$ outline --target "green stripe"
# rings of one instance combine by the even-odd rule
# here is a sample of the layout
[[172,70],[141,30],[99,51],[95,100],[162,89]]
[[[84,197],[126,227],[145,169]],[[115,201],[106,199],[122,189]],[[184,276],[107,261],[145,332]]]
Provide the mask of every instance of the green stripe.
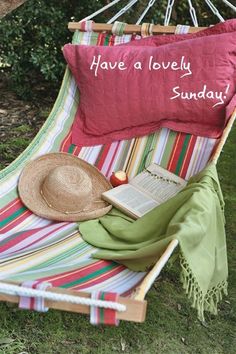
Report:
[[[104,323],[104,314],[105,308],[100,307],[99,310],[99,323]],[[100,300],[105,300],[105,294],[106,293],[102,292],[100,298]]]
[[89,274],[74,281],[66,284],[60,285],[60,287],[65,288],[69,288],[79,284],[81,284],[96,277],[106,273],[107,272],[117,267],[117,264],[113,262],[109,265],[104,267],[103,268],[93,272],[94,273],[89,273]]
[[91,37],[91,40],[89,45],[96,45],[98,40],[99,33],[95,33],[95,31]]
[[[68,239],[68,232],[72,232],[76,230],[77,228],[76,226],[72,226],[70,230],[61,230],[57,231],[57,238],[54,238],[52,243],[51,235],[45,240],[41,241],[40,240],[41,244],[37,245],[37,248],[33,246],[32,247],[31,251],[25,251],[28,252],[24,255],[27,256],[34,255],[36,251],[37,252],[44,250],[48,247],[53,246],[51,245],[56,246],[62,242],[66,239]],[[16,238],[22,234],[24,234],[24,230],[23,232],[18,232],[13,234],[0,242],[0,247],[1,247],[10,242],[11,242],[12,239]],[[3,263],[13,258],[10,255],[10,259],[6,258],[2,261],[0,259],[0,263]],[[19,250],[13,255],[17,255],[20,251],[21,256],[23,251]]]
[[164,168],[167,169],[167,168],[170,158],[172,152],[176,137],[177,133],[176,132],[170,131],[167,140],[163,155],[161,161],[160,165]]
[[71,144],[68,150],[68,153],[72,154],[74,150],[74,148],[77,146],[73,144]]
[[109,42],[111,35],[106,35],[104,42],[104,46],[108,46],[109,44]]
[[148,157],[149,159],[151,154],[150,152],[152,148],[152,143],[154,136],[154,134],[150,134],[152,135],[148,136],[146,144],[141,158],[137,173],[141,173],[144,169],[146,164],[147,167],[146,161]]
[[188,147],[189,142],[191,138],[191,135],[189,134],[187,134],[184,140],[183,147],[182,147],[180,155],[178,161],[175,171],[175,172],[178,176],[180,172],[182,167],[183,161],[185,157],[186,152]]
[[[83,243],[76,246],[72,246],[62,253],[57,254],[59,255],[54,256],[46,261],[41,262],[34,266],[27,269],[27,271],[30,270],[30,271],[37,270],[48,267],[54,264],[58,263],[64,259],[76,253],[77,255],[78,253],[78,252],[84,248],[86,248],[87,244]],[[50,252],[50,249],[49,250]],[[37,255],[36,256],[37,258]]]
[[90,259],[85,262],[79,263],[75,265],[68,265],[64,263],[55,269],[46,269],[46,271],[41,270],[31,273],[31,272],[27,270],[25,272],[19,273],[9,274],[6,279],[13,280],[23,282],[23,281],[28,280],[42,279],[46,277],[49,278],[53,278],[62,274],[66,272],[69,272],[77,270],[82,267],[88,266],[95,263],[97,261],[94,259]]
[[14,239],[18,237],[19,235],[24,234],[24,230],[23,232],[18,232],[11,235],[7,237],[0,242],[0,247],[2,247],[13,240]]
[[103,154],[105,147],[105,145],[103,145],[100,150],[98,156],[96,160],[95,165],[96,167],[98,165],[101,158]]
[[0,227],[4,227],[7,224],[12,221],[19,216],[28,209],[25,207],[23,207],[19,209],[13,213],[11,215],[0,222]]
[[130,147],[131,143],[131,141],[127,141],[124,144],[123,148],[122,146],[122,152],[117,160],[115,165],[114,167],[114,171],[116,171],[124,168],[124,164],[126,160]]

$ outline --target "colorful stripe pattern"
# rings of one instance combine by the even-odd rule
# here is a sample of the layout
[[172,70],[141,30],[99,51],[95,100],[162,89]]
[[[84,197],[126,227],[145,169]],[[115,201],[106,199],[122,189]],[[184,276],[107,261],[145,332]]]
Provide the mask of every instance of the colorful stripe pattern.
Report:
[[[23,296],[21,296],[19,302],[19,308],[24,309],[34,310],[40,312],[46,312],[48,311],[48,307],[45,307],[44,303],[44,299],[40,297],[34,298]],[[51,284],[49,283],[41,283],[37,281],[28,281],[30,282],[25,282],[21,285],[24,287],[32,289],[41,290],[45,290],[50,287],[51,287]]]
[[[105,324],[103,325],[118,326],[119,324],[119,320],[117,320],[116,316],[117,312],[115,310],[96,307],[97,306],[91,306],[90,311],[90,323],[94,325]],[[117,293],[99,291],[91,293],[91,298],[95,300],[99,300],[117,302],[118,295]]]
[[155,26],[151,23],[142,23],[141,28],[141,36],[143,37],[147,37],[153,35],[153,26]]
[[81,30],[84,31],[91,32],[93,31],[93,27],[94,21],[90,20],[86,20],[88,21],[82,21],[81,24]]
[[[19,175],[26,162],[46,153],[59,151],[71,153],[98,167],[107,177],[111,175],[112,171],[121,169],[126,171],[131,178],[142,170],[145,164],[155,162],[184,178],[188,179],[202,169],[206,164],[217,142],[216,140],[193,136],[188,134],[178,133],[164,128],[154,134],[140,138],[116,142],[101,146],[79,148],[71,143],[71,128],[78,104],[79,97],[75,82],[67,68],[57,100],[49,117],[36,137],[24,152],[9,166],[0,172],[0,280],[7,279],[20,282],[28,281],[49,282],[54,286],[92,292],[97,290],[112,291],[121,294],[128,294],[144,277],[145,273],[132,272],[123,266],[111,261],[96,260],[91,257],[95,249],[82,240],[79,234],[75,223],[53,222],[39,217],[31,213],[19,200],[17,190],[17,183]],[[74,43],[79,43],[85,45],[116,45],[140,38],[132,35],[124,35],[120,36],[88,31],[86,32],[76,32],[74,36]]]

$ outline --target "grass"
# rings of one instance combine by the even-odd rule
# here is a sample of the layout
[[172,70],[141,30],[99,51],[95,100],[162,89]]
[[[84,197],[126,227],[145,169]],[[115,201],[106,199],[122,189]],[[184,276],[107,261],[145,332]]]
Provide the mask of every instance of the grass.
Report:
[[[233,128],[218,165],[219,174],[226,204],[226,227],[228,247],[229,271],[229,296],[220,304],[218,317],[207,315],[207,324],[203,325],[197,320],[196,311],[192,309],[178,281],[178,266],[175,264],[166,268],[161,278],[152,288],[147,296],[148,304],[148,311],[145,323],[139,324],[122,322],[118,328],[94,327],[89,324],[88,318],[82,315],[51,310],[45,314],[41,314],[19,310],[11,304],[0,303],[0,354],[62,354],[97,353],[105,354],[118,353],[147,354],[151,353],[166,354],[183,354],[187,353],[196,354],[235,354],[236,340],[235,330],[236,318],[236,246],[235,242],[236,230],[236,178],[235,174],[236,168],[236,127]],[[9,144],[0,144],[0,154],[6,152],[11,154],[11,144],[15,144],[16,150],[23,149],[28,142],[23,136],[27,130],[23,127],[18,131],[22,134]]]

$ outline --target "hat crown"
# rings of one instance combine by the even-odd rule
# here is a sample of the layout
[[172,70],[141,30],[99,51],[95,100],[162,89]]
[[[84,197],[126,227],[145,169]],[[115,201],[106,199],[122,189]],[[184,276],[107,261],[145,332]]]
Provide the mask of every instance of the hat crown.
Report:
[[90,164],[76,156],[66,153],[49,153],[41,156],[34,160],[29,162],[24,168],[19,179],[18,189],[21,200],[33,213],[49,220],[68,221],[80,221],[93,219],[105,215],[112,207],[102,200],[102,193],[111,188],[110,184],[99,170]]
[[92,183],[90,178],[86,172],[82,168],[75,166],[65,165],[56,167],[49,172],[44,181],[42,187],[42,194],[44,198],[48,205],[54,208],[66,213],[75,212],[81,211],[89,205],[91,200],[92,194]]

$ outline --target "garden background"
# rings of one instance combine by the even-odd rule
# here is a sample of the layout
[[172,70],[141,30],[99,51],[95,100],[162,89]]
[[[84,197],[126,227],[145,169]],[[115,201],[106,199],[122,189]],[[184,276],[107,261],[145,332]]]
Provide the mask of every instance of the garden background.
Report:
[[[206,315],[206,324],[200,323],[197,318],[196,311],[192,309],[179,281],[179,271],[177,263],[169,263],[147,296],[148,304],[148,312],[146,322],[142,324],[136,324],[122,322],[118,328],[91,327],[87,317],[80,315],[53,311],[43,314],[21,311],[11,304],[0,303],[0,354],[12,354],[89,353],[146,353],[178,353],[231,354],[235,353],[236,343],[235,327],[236,323],[236,246],[235,242],[236,230],[236,130],[234,126],[218,164],[218,170],[226,204],[226,226],[229,267],[229,295],[220,304],[218,317]],[[5,167],[21,153],[33,138],[48,115],[58,92],[65,67],[65,63],[60,48],[71,39],[71,34],[67,29],[67,22],[75,20],[79,20],[108,3],[109,1],[61,0],[30,0],[0,20],[0,169]],[[172,24],[180,23],[191,24],[188,1],[176,1],[173,11]],[[201,26],[217,23],[218,19],[210,11],[205,1],[196,0],[194,3]],[[167,1],[157,2],[145,18],[145,22],[163,23]],[[132,23],[139,17],[147,2],[140,0],[122,20]],[[121,1],[118,5],[96,18],[96,22],[105,22],[128,1]],[[235,13],[226,7],[223,1],[214,0],[214,3],[226,19],[234,17]]]

